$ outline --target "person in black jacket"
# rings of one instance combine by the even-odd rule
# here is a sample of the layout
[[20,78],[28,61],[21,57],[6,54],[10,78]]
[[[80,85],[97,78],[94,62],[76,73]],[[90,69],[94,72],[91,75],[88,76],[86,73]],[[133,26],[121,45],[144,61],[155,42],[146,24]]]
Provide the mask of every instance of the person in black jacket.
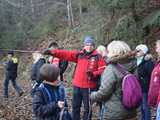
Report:
[[39,72],[41,67],[42,67],[42,64],[43,66],[46,62],[42,54],[38,51],[37,51],[33,53],[33,57],[34,61],[32,65],[31,75],[32,85],[31,95],[33,96],[34,93],[36,88],[38,88],[38,87],[42,82],[42,81],[39,76]]
[[[63,81],[64,81],[64,79],[63,75],[66,70],[68,65],[68,61],[54,57],[55,56],[50,56],[48,62],[51,64],[56,64],[60,69],[60,80]],[[51,42],[48,47],[50,49],[58,49],[59,47],[57,43],[55,42]]]
[[33,96],[33,101],[32,105],[33,109],[33,114],[36,116],[32,119],[37,120],[58,120],[57,118],[60,111],[65,105],[64,98],[64,93],[62,93],[62,91],[58,84],[58,79],[57,81],[59,74],[59,69],[56,65],[44,64],[40,69],[40,79],[44,80],[43,81],[41,85],[36,90],[34,95]]
[[141,107],[141,120],[151,120],[151,114],[149,108],[147,104],[148,97],[147,97],[148,95],[149,85],[152,71],[154,67],[154,63],[150,54],[146,54],[148,53],[148,48],[145,44],[141,44],[136,47],[137,53],[136,57],[137,59],[137,72],[140,83],[142,89],[142,93],[143,97]]
[[16,82],[17,74],[18,64],[18,60],[15,56],[14,58],[14,54],[13,51],[9,51],[8,54],[7,58],[8,57],[6,64],[5,62],[6,69],[6,73],[5,71],[6,78],[5,78],[3,86],[4,86],[3,91],[3,96],[6,98],[8,98],[8,90],[9,82],[11,79],[12,84],[14,88],[20,97],[23,93],[23,92],[21,88],[20,89],[20,85],[19,87]]

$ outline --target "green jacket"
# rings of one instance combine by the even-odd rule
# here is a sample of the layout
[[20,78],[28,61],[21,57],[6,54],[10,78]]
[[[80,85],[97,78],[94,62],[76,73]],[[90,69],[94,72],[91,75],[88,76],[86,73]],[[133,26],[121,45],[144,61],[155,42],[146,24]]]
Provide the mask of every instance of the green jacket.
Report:
[[92,93],[91,96],[91,100],[96,102],[97,101],[102,102],[105,107],[106,107],[104,115],[104,120],[124,120],[130,118],[132,118],[136,116],[136,110],[131,110],[129,111],[125,109],[123,105],[121,100],[122,96],[122,89],[121,87],[123,75],[116,69],[115,65],[118,63],[119,63],[125,67],[127,71],[134,71],[134,70],[136,67],[136,62],[132,59],[125,58],[121,59],[120,60],[117,56],[115,63],[115,59],[113,63],[112,62],[108,63],[101,77],[101,85],[98,91]]

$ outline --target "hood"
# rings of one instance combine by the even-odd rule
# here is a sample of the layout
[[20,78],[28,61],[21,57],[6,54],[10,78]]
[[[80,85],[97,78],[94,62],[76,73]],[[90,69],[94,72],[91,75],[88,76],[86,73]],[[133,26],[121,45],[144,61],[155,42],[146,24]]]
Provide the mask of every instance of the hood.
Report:
[[144,58],[144,60],[148,61],[146,60],[152,60],[153,58],[154,57],[150,54],[146,54]]
[[131,72],[135,71],[136,67],[137,67],[135,55],[136,55],[136,51],[131,51],[133,52],[129,52],[125,54],[120,56],[116,56],[111,58],[107,58],[106,61],[107,64],[121,64],[127,71]]

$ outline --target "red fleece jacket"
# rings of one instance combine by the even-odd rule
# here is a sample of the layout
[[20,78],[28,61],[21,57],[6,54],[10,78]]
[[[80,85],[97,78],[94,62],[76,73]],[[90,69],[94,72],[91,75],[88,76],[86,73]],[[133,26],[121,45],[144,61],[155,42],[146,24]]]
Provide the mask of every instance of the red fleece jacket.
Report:
[[[80,51],[58,50],[50,50],[50,53],[54,56],[59,58],[62,59],[69,61],[74,62],[77,64],[75,69],[73,78],[72,82],[73,86],[79,87],[82,88],[96,88],[96,83],[94,78],[96,78],[99,74],[100,76],[106,66],[104,59],[94,50],[91,54],[85,54],[85,52],[84,51]],[[89,68],[90,62],[92,62],[92,67],[93,79],[91,80],[88,79],[87,72]],[[98,59],[92,60],[97,57],[94,56],[98,56]]]

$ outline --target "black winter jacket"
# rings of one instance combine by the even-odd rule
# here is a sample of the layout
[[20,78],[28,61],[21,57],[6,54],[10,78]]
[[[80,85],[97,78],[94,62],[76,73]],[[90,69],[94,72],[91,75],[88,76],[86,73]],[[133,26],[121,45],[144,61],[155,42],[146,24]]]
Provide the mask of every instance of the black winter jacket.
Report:
[[59,64],[60,72],[60,80],[63,81],[64,79],[63,80],[63,75],[66,70],[68,65],[68,61],[62,60],[61,59]]
[[42,65],[46,63],[44,58],[40,58],[37,62],[32,65],[31,76],[32,81],[34,81],[34,80],[38,82],[39,82],[43,81],[39,79],[39,71]]
[[11,78],[15,79],[17,76],[17,72],[18,62],[17,58],[13,57],[12,58],[12,59],[6,62],[6,77],[10,79],[13,79]]
[[143,59],[142,63],[138,66],[137,70],[138,76],[142,90],[143,93],[146,92],[144,93],[148,92],[150,80],[152,71],[154,67],[154,61],[153,63],[152,59],[147,60]]

